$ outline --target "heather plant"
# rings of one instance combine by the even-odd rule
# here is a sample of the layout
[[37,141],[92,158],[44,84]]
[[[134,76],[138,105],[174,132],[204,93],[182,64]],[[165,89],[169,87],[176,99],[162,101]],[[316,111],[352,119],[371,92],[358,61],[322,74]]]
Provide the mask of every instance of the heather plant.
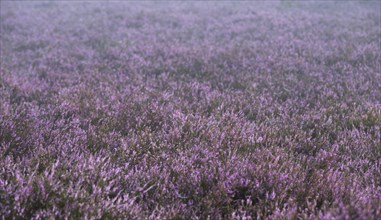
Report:
[[185,2],[126,2],[0,1],[0,216],[4,219],[337,219],[381,219],[381,104],[380,3],[376,1],[345,2],[341,1]]

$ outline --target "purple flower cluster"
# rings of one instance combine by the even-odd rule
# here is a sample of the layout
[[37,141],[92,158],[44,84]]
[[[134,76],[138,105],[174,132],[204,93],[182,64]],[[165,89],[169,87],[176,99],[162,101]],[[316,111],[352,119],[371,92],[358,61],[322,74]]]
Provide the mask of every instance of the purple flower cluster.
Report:
[[381,38],[380,5],[379,1],[347,2],[342,1],[200,2],[50,2],[1,1],[0,28],[0,215],[2,219],[262,219],[381,219]]

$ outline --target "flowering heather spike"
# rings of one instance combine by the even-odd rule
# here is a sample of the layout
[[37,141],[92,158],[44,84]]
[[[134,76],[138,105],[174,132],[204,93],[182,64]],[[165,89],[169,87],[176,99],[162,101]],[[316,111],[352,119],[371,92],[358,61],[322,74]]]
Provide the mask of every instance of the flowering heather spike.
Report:
[[380,3],[376,1],[345,2],[341,1],[279,1],[247,3],[233,2],[128,2],[0,1],[0,219],[381,219],[381,92]]

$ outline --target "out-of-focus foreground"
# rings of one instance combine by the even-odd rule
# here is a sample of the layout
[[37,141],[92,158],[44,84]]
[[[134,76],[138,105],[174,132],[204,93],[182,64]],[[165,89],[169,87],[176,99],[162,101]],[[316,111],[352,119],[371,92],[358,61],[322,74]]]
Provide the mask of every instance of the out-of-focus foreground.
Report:
[[380,5],[379,1],[349,2],[304,1],[296,2],[160,2],[19,2],[1,1],[0,31],[0,216],[7,218],[80,218],[177,219],[256,218],[381,219],[381,140]]

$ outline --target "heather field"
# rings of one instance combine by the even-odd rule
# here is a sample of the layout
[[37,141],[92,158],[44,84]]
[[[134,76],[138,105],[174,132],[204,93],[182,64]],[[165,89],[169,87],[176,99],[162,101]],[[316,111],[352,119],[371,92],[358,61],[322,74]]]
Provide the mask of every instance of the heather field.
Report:
[[33,1],[1,1],[0,32],[0,219],[322,219],[381,219],[381,14],[380,1],[323,1],[169,2]]

